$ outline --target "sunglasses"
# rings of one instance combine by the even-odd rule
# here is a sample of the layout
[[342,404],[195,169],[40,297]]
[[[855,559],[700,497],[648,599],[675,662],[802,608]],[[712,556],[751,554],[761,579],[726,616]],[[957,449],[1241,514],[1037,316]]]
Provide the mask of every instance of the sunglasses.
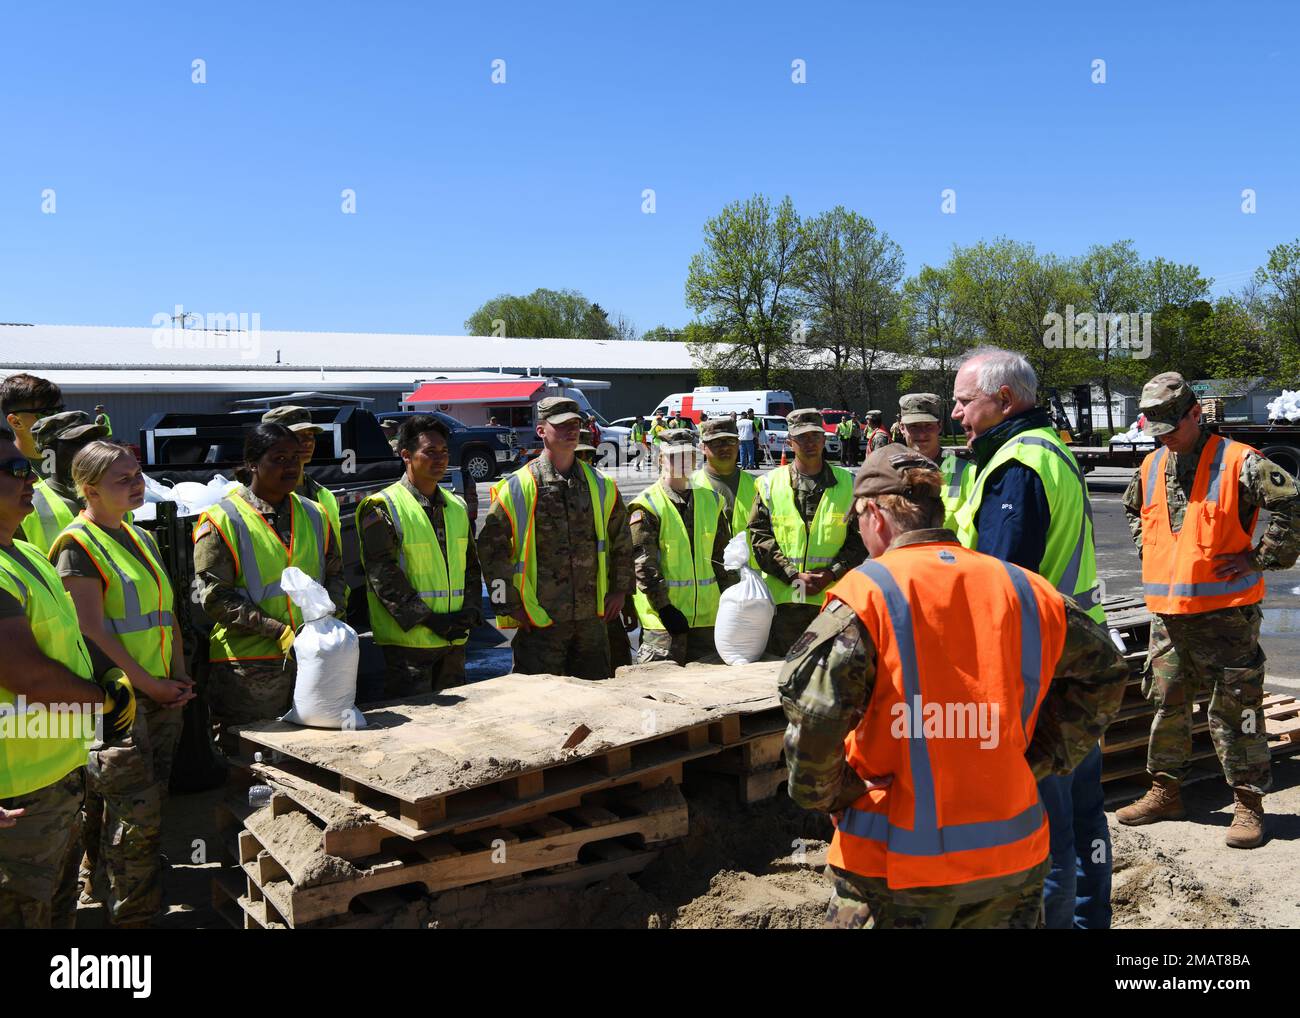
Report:
[[18,414],[23,413],[31,413],[39,419],[64,412],[66,406],[62,405],[57,405],[47,407],[16,409],[10,412]]
[[8,460],[0,461],[0,472],[4,472],[19,480],[24,480],[33,474],[35,468],[31,461],[24,457],[16,457]]

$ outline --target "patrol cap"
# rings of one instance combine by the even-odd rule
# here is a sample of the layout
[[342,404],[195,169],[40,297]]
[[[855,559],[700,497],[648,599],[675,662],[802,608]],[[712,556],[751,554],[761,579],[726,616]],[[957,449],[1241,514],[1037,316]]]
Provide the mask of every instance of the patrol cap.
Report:
[[40,449],[44,450],[50,447],[56,442],[84,438],[88,440],[108,437],[109,432],[106,426],[94,423],[86,411],[67,411],[42,418],[33,425],[31,433]]
[[576,401],[566,397],[547,397],[537,402],[537,417],[539,421],[547,421],[554,425],[564,423],[571,420],[582,420],[583,416]]
[[939,498],[939,488],[929,491],[910,487],[904,481],[904,470],[916,468],[938,470],[938,465],[915,450],[901,444],[891,443],[880,448],[868,455],[859,469],[854,481],[853,492],[854,497],[876,497],[889,494],[900,495],[918,502]]
[[660,452],[674,454],[681,454],[697,451],[693,434],[688,429],[678,429],[666,432],[660,435]]
[[736,421],[729,416],[706,420],[699,425],[700,439],[706,443],[715,439],[738,438],[738,432]]
[[1156,375],[1144,385],[1139,402],[1139,410],[1145,415],[1143,433],[1155,437],[1174,431],[1179,421],[1197,401],[1196,396],[1180,373],[1171,371]]
[[380,422],[381,428],[396,428],[400,427],[400,421],[389,418],[383,420]]
[[581,452],[586,451],[593,452],[597,452],[596,447],[592,444],[594,440],[594,432],[589,428],[581,428],[579,435],[579,442],[574,451]]
[[787,415],[787,433],[790,439],[801,434],[817,432],[824,433],[824,423],[821,413],[815,409],[798,409]]
[[881,410],[876,409],[866,411],[865,418],[867,422],[879,422],[882,418],[883,415]]
[[266,412],[261,419],[262,423],[279,424],[295,432],[311,430],[317,432],[323,431],[322,427],[312,422],[309,411],[305,408],[291,405],[282,405]]
[[939,414],[941,410],[942,402],[938,394],[928,393],[910,393],[900,397],[899,404],[901,423],[906,424],[924,423],[929,422],[940,423]]

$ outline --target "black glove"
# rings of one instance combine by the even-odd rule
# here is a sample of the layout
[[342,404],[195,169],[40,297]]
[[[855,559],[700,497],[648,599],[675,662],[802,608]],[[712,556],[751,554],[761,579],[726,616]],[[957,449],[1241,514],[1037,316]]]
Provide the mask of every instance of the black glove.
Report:
[[425,620],[425,624],[436,634],[446,640],[453,641],[468,636],[469,627],[466,621],[457,613],[433,613]]
[[104,741],[114,741],[124,739],[129,736],[136,714],[136,701],[133,688],[121,668],[113,668],[106,673],[100,684],[106,693],[103,707]]
[[690,627],[689,622],[683,613],[675,606],[671,604],[662,609],[658,610],[659,617],[667,631],[674,636],[687,634]]

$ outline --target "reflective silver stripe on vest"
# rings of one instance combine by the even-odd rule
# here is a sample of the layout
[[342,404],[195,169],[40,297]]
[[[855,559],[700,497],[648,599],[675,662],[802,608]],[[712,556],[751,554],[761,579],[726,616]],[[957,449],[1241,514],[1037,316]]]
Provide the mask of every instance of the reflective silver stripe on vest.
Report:
[[[912,830],[891,826],[886,815],[846,808],[837,826],[843,832],[866,839],[885,842],[890,852],[911,856],[932,856],[1011,844],[1037,832],[1043,824],[1042,802],[1038,801],[1017,816],[1002,820],[938,826],[933,779],[925,737],[916,731],[922,727],[914,724],[908,740],[909,763],[913,781],[915,805]],[[868,559],[857,570],[878,586],[885,598],[903,673],[904,694],[910,706],[921,694],[911,607],[886,566]]]
[[695,580],[666,580],[665,583],[670,587],[680,587],[703,586],[717,583],[716,576]]
[[1168,448],[1163,446],[1155,454],[1147,473],[1143,503],[1144,507],[1150,506],[1153,500],[1156,481],[1161,477],[1162,464]]
[[1206,497],[1207,503],[1217,503],[1219,497],[1220,481],[1224,467],[1224,460],[1227,447],[1232,444],[1231,440],[1220,439],[1213,459],[1210,466],[1210,483]]
[[1262,580],[1261,572],[1251,572],[1230,580],[1195,583],[1174,583],[1168,584],[1144,583],[1144,592],[1147,596],[1162,597],[1213,597],[1240,592],[1249,589]]
[[962,482],[967,470],[971,467],[971,461],[955,458],[954,463],[955,468],[949,486],[947,493],[947,497],[951,499],[957,498],[960,494]]
[[832,563],[834,560],[834,556],[805,556],[805,560],[806,564],[824,565]]
[[305,511],[312,525],[316,540],[317,560],[317,569],[316,576],[323,585],[325,572],[325,540],[328,523],[323,509],[314,501],[300,498],[299,502]]
[[1018,598],[1021,622],[1020,670],[1024,689],[1021,714],[1022,726],[1028,739],[1029,718],[1037,701],[1041,675],[1041,630],[1036,598],[1030,583],[1021,569],[1015,564],[999,560],[1008,574]]
[[273,597],[284,596],[278,578],[271,584],[265,584],[262,579],[251,536],[247,523],[239,509],[232,499],[224,498],[218,504],[227,517],[234,532],[235,542],[238,550],[240,573],[246,588],[252,601],[259,604]]
[[[511,506],[513,510],[515,532],[514,537],[516,545],[515,554],[521,554],[523,545],[526,540],[527,526],[527,521],[520,521],[518,517],[524,507],[524,495],[522,482],[516,472],[509,475],[506,480],[507,487],[510,495]],[[523,572],[523,566],[521,561],[516,564],[515,572]]]
[[400,515],[393,499],[386,489],[379,493],[389,507],[390,515],[398,542],[399,549],[398,562],[399,567],[405,574],[406,570],[406,558],[404,552],[403,530]]
[[81,533],[94,545],[116,574],[123,590],[124,617],[120,619],[105,618],[108,628],[117,635],[147,631],[154,628],[169,627],[174,623],[171,611],[161,610],[146,614],[141,611],[139,593],[133,580],[125,574],[113,557],[97,539],[85,522],[78,519],[68,529],[75,529]]
[[1026,436],[1015,440],[1026,444],[1039,446],[1049,449],[1069,467],[1079,483],[1083,502],[1084,516],[1076,545],[1070,559],[1060,580],[1055,586],[1062,593],[1074,599],[1089,526],[1092,522],[1092,513],[1090,500],[1082,472],[1067,453],[1054,443],[1035,436]]

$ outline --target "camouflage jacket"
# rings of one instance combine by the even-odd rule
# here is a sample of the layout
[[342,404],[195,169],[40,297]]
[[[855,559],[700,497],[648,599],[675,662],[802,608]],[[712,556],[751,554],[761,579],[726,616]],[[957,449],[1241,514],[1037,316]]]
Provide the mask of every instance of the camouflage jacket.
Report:
[[[357,508],[357,529],[363,552],[364,571],[368,588],[404,630],[409,630],[431,618],[435,614],[418,595],[399,563],[400,544],[387,503],[377,498]],[[465,576],[465,603],[461,611],[472,626],[483,621],[479,595],[482,588],[482,579],[472,528],[466,547]],[[425,497],[404,474],[399,481],[425,510],[437,541],[445,557],[447,552],[446,527],[444,518],[445,492],[439,487],[433,497]]]
[[[876,650],[857,613],[844,603],[833,599],[790,651],[782,671],[779,689],[788,722],[784,741],[791,799],[805,808],[836,812],[855,802],[865,791],[862,780],[846,763],[844,740],[863,718],[876,685]],[[1062,653],[1040,712],[1026,758],[1036,779],[1072,771],[1093,747],[1118,710],[1128,676],[1127,666],[1104,628],[1095,623],[1068,598],[1065,602],[1067,631]],[[949,530],[922,530],[900,535],[891,546],[955,539]]]
[[[770,511],[760,495],[755,500],[748,523],[751,547],[761,569],[792,583],[799,571],[782,552],[773,531]],[[833,468],[825,461],[821,472],[812,476],[801,473],[794,464],[775,468],[790,470],[796,507],[806,524],[810,524],[815,515],[823,493],[835,483]],[[856,510],[850,509],[846,522],[846,539],[828,568],[837,579],[866,559],[867,555],[858,530]]]
[[[645,594],[656,612],[669,605],[668,587],[660,565],[660,549],[659,545],[660,521],[652,510],[638,504],[632,506],[629,519],[634,555],[634,567],[637,589]],[[723,565],[723,553],[730,537],[729,516],[725,511],[720,514],[711,557],[720,591],[738,581],[738,577],[728,572]],[[691,486],[679,492],[665,485],[661,488],[677,510],[694,549],[694,500]]]
[[[538,482],[538,499],[535,514],[538,601],[556,623],[596,618],[597,555],[592,502],[584,474],[575,466],[566,476],[557,472],[545,454],[529,466]],[[478,538],[478,555],[496,612],[518,617],[524,613],[514,584],[511,523],[499,501],[494,499]],[[633,554],[626,507],[616,490],[608,528],[607,563],[609,573],[608,592],[630,594],[634,587]]]
[[[1240,514],[1243,527],[1249,528],[1251,518],[1258,509],[1265,509],[1270,513],[1266,529],[1252,553],[1252,565],[1259,570],[1290,569],[1300,555],[1300,492],[1295,479],[1280,467],[1256,452],[1250,452],[1243,461],[1239,481]],[[1165,477],[1171,529],[1177,532],[1181,527],[1201,455],[1210,433],[1205,430],[1193,450],[1184,454],[1169,453],[1165,458]],[[1140,466],[1135,472],[1123,496],[1123,503],[1132,539],[1140,554],[1142,547],[1141,513],[1143,498]]]
[[[224,624],[234,629],[278,639],[284,628],[280,621],[264,613],[250,600],[246,591],[236,585],[236,563],[230,549],[214,525],[205,520],[195,530],[194,552],[195,580],[205,614],[215,622]],[[244,499],[269,522],[287,547],[291,539],[291,502],[287,497],[277,508],[257,497],[247,485],[240,484],[235,493]],[[325,556],[325,578],[315,578],[323,585],[336,606],[344,605],[345,581],[341,553],[330,535]]]

